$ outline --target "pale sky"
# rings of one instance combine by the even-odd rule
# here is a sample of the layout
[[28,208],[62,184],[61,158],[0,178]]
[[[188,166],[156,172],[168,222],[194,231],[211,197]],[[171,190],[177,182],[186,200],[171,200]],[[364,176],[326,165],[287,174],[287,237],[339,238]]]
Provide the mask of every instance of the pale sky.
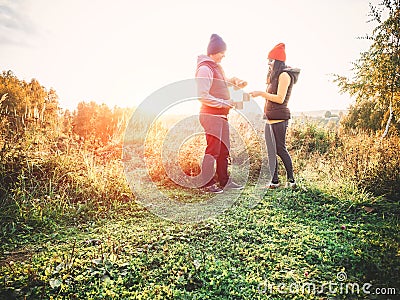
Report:
[[46,88],[54,88],[58,94],[61,107],[72,109],[81,101],[94,101],[112,106],[128,107],[135,106],[159,88],[176,81],[193,78],[198,54],[205,54],[211,33],[218,33],[227,44],[226,56],[222,62],[227,77],[236,76],[249,82],[244,91],[264,90],[267,70],[267,54],[279,41],[286,44],[287,64],[301,69],[299,80],[293,89],[289,107],[294,111],[346,109],[353,100],[347,95],[339,95],[339,91],[330,74],[350,75],[351,63],[359,57],[359,53],[368,49],[370,42],[356,38],[370,33],[376,24],[367,22],[370,2],[376,4],[379,0],[292,0],[278,1],[274,0],[222,1],[212,0],[194,1],[190,0],[146,1],[112,0],[0,0],[0,70],[12,70],[17,77],[29,81],[34,77]]

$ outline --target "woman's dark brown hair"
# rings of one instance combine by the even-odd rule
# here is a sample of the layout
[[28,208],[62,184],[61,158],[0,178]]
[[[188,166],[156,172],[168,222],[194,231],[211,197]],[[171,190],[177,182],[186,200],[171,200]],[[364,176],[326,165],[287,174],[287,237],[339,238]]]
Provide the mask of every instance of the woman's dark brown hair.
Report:
[[285,62],[279,60],[275,60],[274,63],[272,70],[268,73],[267,78],[267,83],[269,84],[268,88],[268,92],[271,93],[276,93],[277,88],[278,84],[279,76],[286,67],[286,66]]

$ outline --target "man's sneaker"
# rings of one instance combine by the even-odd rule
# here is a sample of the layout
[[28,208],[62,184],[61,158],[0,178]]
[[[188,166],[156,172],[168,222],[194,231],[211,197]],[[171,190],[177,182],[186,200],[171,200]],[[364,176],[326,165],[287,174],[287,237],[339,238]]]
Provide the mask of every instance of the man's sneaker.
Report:
[[286,186],[284,187],[292,189],[296,189],[297,186],[295,181],[291,182],[286,182]]
[[229,183],[225,185],[224,189],[242,190],[245,187],[243,186],[238,184],[232,181],[230,182]]
[[223,193],[223,190],[220,188],[215,184],[205,187],[205,191],[212,193],[214,193],[218,194]]
[[271,189],[275,189],[279,187],[280,185],[279,183],[275,183],[269,182],[271,183],[267,184],[266,188]]

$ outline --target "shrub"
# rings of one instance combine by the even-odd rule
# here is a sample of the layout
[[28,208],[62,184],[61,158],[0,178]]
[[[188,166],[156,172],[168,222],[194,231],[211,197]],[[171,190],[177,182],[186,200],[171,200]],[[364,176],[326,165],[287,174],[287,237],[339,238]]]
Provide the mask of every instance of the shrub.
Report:
[[288,149],[303,153],[305,157],[312,153],[316,153],[323,154],[328,152],[332,147],[335,148],[340,144],[340,140],[337,133],[332,130],[327,130],[321,127],[314,123],[309,122],[305,123],[295,122],[290,125],[287,139]]
[[311,123],[300,124],[293,123],[288,133],[288,147],[292,154],[295,167],[299,173],[305,172],[305,179],[340,182],[340,184],[354,185],[376,195],[384,195],[392,199],[400,198],[400,154],[399,150],[400,138],[394,134],[382,140],[377,134],[359,131],[357,134],[344,132],[339,134],[338,131],[328,130]]
[[400,197],[400,154],[399,150],[400,140],[399,136],[393,136],[382,139],[373,134],[359,134],[355,135],[344,135],[342,138],[342,146],[336,151],[332,153],[332,165],[339,169],[345,176],[356,182],[359,187],[363,188],[377,195],[384,195],[394,199]]
[[125,201],[130,192],[126,182],[120,161],[115,159],[105,162],[90,152],[78,149],[70,149],[68,153],[61,154],[51,151],[50,147],[45,151],[38,151],[33,145],[29,145],[27,141],[23,141],[0,152],[0,203],[1,209],[0,220],[2,225],[0,235],[1,239],[10,237],[13,232],[19,231],[55,228],[60,225],[79,222],[84,222],[104,217],[114,205]]

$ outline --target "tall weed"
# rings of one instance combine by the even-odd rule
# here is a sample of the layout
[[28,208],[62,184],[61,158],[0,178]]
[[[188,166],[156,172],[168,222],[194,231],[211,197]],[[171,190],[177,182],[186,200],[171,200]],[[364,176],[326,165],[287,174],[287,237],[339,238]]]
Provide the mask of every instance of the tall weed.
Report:
[[359,187],[363,188],[376,195],[384,195],[392,199],[400,200],[400,138],[397,136],[391,136],[383,139],[373,134],[360,133],[356,135],[344,135],[342,138],[342,146],[336,151],[332,153],[332,165],[346,176],[352,179]]
[[106,163],[91,152],[80,149],[70,149],[68,153],[57,153],[50,150],[46,151],[37,151],[33,146],[28,147],[26,143],[22,142],[14,147],[9,147],[7,151],[3,151],[0,157],[0,202],[1,210],[0,217],[2,238],[8,238],[13,232],[20,231],[56,228],[60,225],[75,224],[107,216],[112,208],[116,207],[117,203],[122,204],[129,198],[130,192],[125,180],[120,160],[111,159]]

